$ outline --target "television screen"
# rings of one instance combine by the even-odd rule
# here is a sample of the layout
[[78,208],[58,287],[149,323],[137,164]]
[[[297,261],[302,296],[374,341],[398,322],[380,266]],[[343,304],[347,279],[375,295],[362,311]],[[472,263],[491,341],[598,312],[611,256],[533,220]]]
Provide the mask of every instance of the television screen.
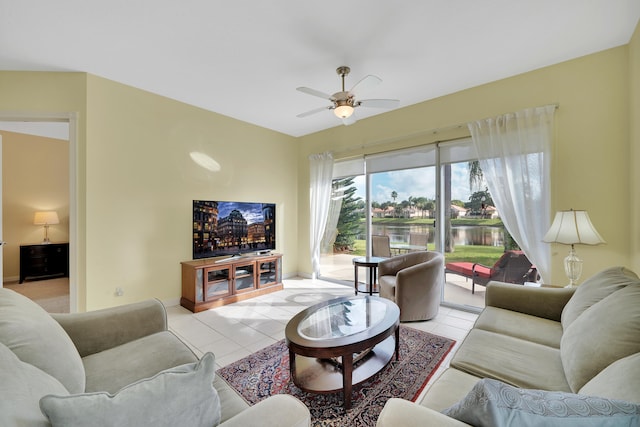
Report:
[[193,200],[193,258],[195,259],[242,254],[250,252],[268,252],[275,249],[276,242],[275,225],[276,206],[272,203],[260,203]]

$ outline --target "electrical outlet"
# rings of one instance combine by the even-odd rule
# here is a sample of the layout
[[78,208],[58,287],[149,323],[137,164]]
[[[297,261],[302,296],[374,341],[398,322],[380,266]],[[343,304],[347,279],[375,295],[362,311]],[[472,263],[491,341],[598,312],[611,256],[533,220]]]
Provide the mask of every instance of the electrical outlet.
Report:
[[116,296],[123,296],[124,292],[122,288],[121,287],[117,287],[115,293]]

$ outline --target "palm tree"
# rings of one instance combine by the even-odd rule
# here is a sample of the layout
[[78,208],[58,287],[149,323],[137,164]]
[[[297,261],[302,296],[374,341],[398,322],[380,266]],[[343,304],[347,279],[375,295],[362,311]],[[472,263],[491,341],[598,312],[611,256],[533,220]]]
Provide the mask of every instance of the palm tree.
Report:
[[480,188],[484,180],[484,176],[478,160],[468,162],[469,172],[469,188],[472,192],[474,187]]
[[394,212],[394,219],[396,215],[395,213],[396,201],[396,200],[398,196],[397,192],[394,190],[393,192],[392,190],[391,196],[393,200]]

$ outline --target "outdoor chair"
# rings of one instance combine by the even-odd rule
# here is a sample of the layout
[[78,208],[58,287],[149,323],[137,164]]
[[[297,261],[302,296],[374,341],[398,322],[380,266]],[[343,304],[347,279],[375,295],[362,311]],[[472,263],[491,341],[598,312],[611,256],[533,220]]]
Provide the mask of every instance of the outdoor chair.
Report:
[[387,258],[391,257],[390,240],[389,236],[385,235],[372,235],[372,256],[376,257],[380,257]]
[[[409,245],[412,246],[421,246],[421,250],[427,250],[428,237],[428,233],[410,233],[409,238]],[[411,249],[411,251],[416,251],[419,249]]]
[[445,273],[450,273],[459,275],[472,280],[472,295],[475,291],[475,285],[486,286],[489,281],[498,281],[516,284],[523,284],[528,281],[537,281],[537,271],[522,251],[505,251],[495,264],[491,267],[486,266],[478,263],[466,262],[453,262],[445,264]]
[[378,278],[380,289],[380,297],[394,301],[400,309],[400,322],[427,320],[434,318],[438,313],[444,279],[444,258],[441,253],[433,251],[421,251],[399,255],[380,262],[378,266]]

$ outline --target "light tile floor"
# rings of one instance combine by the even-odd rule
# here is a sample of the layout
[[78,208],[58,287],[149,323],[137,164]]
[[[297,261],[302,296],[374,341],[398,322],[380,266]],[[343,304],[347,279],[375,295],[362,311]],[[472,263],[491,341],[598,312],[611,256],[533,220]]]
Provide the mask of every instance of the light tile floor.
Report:
[[[194,314],[181,306],[167,307],[169,328],[191,347],[198,356],[210,351],[215,354],[218,367],[225,366],[284,338],[285,326],[291,317],[309,306],[331,298],[354,295],[352,287],[324,281],[299,278],[283,280],[284,290]],[[470,329],[477,318],[476,314],[449,308],[441,307],[437,317],[429,321],[404,323],[404,325],[456,340],[456,347],[450,353],[432,378],[430,383],[447,367],[453,354]]]

